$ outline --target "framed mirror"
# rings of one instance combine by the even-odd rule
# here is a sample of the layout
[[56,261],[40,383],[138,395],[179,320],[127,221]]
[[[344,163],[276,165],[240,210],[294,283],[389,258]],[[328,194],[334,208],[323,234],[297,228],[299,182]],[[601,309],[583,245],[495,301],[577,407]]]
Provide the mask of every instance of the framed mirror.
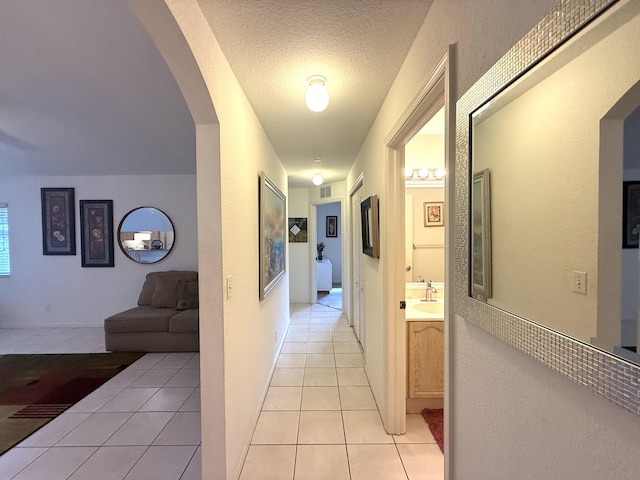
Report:
[[[456,270],[466,284],[456,292],[461,315],[550,367],[632,411],[640,411],[640,389],[628,381],[640,374],[637,321],[640,301],[638,250],[623,249],[623,183],[640,179],[640,165],[632,152],[640,152],[640,65],[635,54],[640,48],[640,2],[629,0],[598,0],[589,3],[565,0],[488,71],[458,102],[456,178],[466,178],[466,185],[458,185],[457,226],[462,237],[468,239],[464,249],[456,250]],[[477,232],[486,232],[478,223],[479,213],[491,218],[489,236],[475,242]],[[491,196],[480,194],[481,172],[489,172],[491,180]],[[490,237],[490,253],[485,251],[485,239]],[[478,288],[489,284],[488,293]]]
[[118,228],[118,237],[121,250],[130,259],[138,263],[148,264],[158,262],[165,258],[173,248],[175,240],[175,232],[173,224],[168,216],[162,211],[153,207],[139,207],[128,212],[122,219]]
[[361,223],[362,243],[363,253],[374,258],[380,258],[379,237],[379,228],[378,199],[377,195],[372,195],[361,202]]

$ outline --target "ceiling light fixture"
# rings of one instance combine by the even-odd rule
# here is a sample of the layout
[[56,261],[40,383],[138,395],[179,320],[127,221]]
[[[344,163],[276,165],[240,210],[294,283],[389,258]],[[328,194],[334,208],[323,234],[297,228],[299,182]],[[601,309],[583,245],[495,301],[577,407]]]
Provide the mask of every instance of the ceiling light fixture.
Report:
[[318,112],[325,110],[329,102],[329,94],[325,84],[326,84],[326,80],[325,76],[315,75],[308,78],[308,87],[305,94],[305,102],[307,106],[311,111]]
[[318,186],[322,184],[324,180],[322,176],[319,174],[317,174],[312,177],[312,181],[314,185]]

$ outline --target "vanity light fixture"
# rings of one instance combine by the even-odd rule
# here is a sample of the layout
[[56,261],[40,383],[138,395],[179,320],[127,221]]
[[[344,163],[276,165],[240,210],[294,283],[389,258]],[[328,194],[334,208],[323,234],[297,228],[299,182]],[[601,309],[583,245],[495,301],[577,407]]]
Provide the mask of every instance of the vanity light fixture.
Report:
[[317,174],[312,177],[312,181],[314,185],[318,186],[322,184],[324,180],[322,176],[319,174]]
[[315,75],[308,78],[308,87],[305,94],[305,102],[307,106],[311,111],[318,112],[325,110],[329,102],[329,94],[325,84],[326,84],[326,77],[319,75]]
[[444,178],[446,174],[446,170],[443,168],[439,168],[435,170],[434,175],[437,178]]

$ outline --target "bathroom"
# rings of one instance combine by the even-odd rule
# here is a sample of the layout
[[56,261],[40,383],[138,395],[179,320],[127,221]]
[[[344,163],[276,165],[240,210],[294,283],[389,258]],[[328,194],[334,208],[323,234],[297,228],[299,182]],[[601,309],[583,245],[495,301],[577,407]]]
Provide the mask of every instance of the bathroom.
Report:
[[444,298],[446,289],[445,280],[445,228],[444,224],[445,172],[444,109],[442,109],[405,145],[405,289],[408,361],[407,366],[407,413],[419,413],[425,408],[442,408],[444,393]]

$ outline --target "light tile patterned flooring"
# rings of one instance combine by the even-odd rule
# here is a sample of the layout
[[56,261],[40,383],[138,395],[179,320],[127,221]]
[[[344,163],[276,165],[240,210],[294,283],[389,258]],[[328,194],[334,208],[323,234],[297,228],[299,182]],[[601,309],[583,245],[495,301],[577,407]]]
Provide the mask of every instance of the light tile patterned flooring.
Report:
[[342,312],[327,306],[317,305],[293,305],[291,313],[291,323],[256,428],[241,476],[241,480],[430,480],[443,479],[444,459],[421,415],[407,415],[407,434],[399,436],[388,435],[384,430],[365,372],[363,358],[359,345]]
[[[241,480],[362,480],[439,480],[443,478],[443,456],[420,415],[407,415],[407,435],[392,436],[385,433],[363,368],[363,358],[352,330],[338,309],[317,305],[292,305],[290,327],[259,418],[241,475]],[[0,480],[193,480],[201,478],[199,355],[190,353],[155,354],[148,354],[18,445],[0,457]],[[0,353],[75,353],[104,351],[102,328],[0,329]]]

